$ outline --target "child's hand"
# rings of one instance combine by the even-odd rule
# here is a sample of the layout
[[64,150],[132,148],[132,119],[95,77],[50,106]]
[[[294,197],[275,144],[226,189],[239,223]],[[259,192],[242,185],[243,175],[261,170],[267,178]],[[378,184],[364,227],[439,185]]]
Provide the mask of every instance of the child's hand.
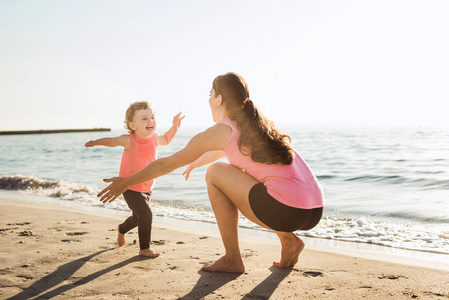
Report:
[[186,181],[187,181],[191,172],[195,167],[191,164],[189,164],[186,169],[182,175],[184,176]]
[[181,118],[181,111],[180,113],[176,115],[173,119],[173,126],[176,126],[178,129],[181,125],[181,122],[183,118],[184,120],[185,116],[183,116]]
[[91,147],[95,146],[95,142],[94,141],[90,141],[88,142],[83,146],[87,147]]

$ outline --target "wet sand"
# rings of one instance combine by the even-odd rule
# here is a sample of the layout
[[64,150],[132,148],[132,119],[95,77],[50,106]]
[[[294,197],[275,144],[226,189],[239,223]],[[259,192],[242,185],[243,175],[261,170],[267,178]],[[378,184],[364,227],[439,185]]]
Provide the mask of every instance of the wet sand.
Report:
[[347,251],[307,245],[295,267],[283,270],[271,267],[272,262],[280,260],[280,246],[277,241],[241,236],[241,249],[247,271],[243,274],[209,273],[200,270],[203,265],[214,261],[223,255],[224,251],[218,231],[209,231],[162,223],[154,223],[152,249],[161,253],[161,257],[150,259],[138,256],[137,230],[127,234],[127,240],[123,248],[117,245],[117,226],[125,217],[88,212],[72,209],[0,200],[0,299],[72,299],[76,298],[91,299],[449,299],[449,269],[439,264],[437,268],[407,258],[387,259],[380,254],[366,253],[362,257]]

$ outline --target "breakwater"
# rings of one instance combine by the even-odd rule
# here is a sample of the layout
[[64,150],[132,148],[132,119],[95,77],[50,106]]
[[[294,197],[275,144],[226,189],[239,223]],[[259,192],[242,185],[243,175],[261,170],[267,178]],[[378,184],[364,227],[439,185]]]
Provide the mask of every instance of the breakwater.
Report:
[[109,128],[90,128],[86,129],[56,129],[46,130],[40,129],[42,130],[25,130],[19,131],[21,130],[13,131],[0,131],[0,135],[14,135],[35,134],[46,134],[63,133],[84,132],[98,132],[111,131],[111,129]]

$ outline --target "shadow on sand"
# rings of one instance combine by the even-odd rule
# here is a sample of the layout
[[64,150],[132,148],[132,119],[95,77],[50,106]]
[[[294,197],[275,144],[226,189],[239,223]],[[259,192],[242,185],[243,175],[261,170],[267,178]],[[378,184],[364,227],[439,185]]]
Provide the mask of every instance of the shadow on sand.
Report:
[[[12,300],[28,299],[38,296],[39,299],[50,299],[76,287],[83,285],[105,274],[121,268],[131,263],[149,259],[141,256],[136,256],[114,265],[81,278],[71,278],[73,274],[84,266],[84,264],[96,256],[108,251],[113,250],[117,248],[110,248],[81,258],[58,267],[55,271],[39,280],[15,296],[8,298]],[[50,290],[54,287],[59,285],[68,279],[71,279],[71,283],[60,286],[53,290]]]
[[189,293],[182,297],[178,298],[178,300],[184,300],[201,299],[210,294],[213,293],[222,286],[226,284],[231,281],[235,280],[237,278],[243,274],[225,273],[219,273],[221,272],[214,273],[200,270],[198,273],[201,276],[193,288]]
[[[214,273],[202,271],[198,272],[201,276],[197,283],[189,293],[182,297],[178,298],[178,300],[183,300],[202,299],[210,294],[214,294],[216,290],[228,283],[238,278],[241,274],[219,273]],[[271,267],[269,271],[273,272],[263,281],[241,299],[269,299],[279,285],[291,272],[293,268],[285,269],[280,269],[275,267]]]
[[[90,282],[108,273],[121,268],[131,263],[137,262],[150,259],[138,255],[104,269],[80,278],[72,277],[72,275],[84,266],[86,262],[101,254],[116,248],[110,248],[78,259],[58,267],[55,271],[42,278],[18,294],[7,299],[13,300],[35,298],[44,299],[50,299],[66,292],[72,289]],[[213,273],[199,270],[200,278],[190,292],[183,297],[177,298],[182,300],[201,299],[210,294],[214,294],[216,290],[237,278],[243,274],[221,273]],[[279,269],[271,266],[270,270],[272,273],[262,282],[245,295],[242,299],[269,299],[279,285],[291,272],[293,268],[285,269]],[[67,284],[61,285],[65,281],[71,281]],[[51,290],[51,289],[59,285],[61,286]]]
[[269,299],[281,282],[292,272],[293,268],[280,269],[276,267],[271,267],[269,270],[272,272],[264,281],[259,284],[243,297],[242,300],[253,299]]

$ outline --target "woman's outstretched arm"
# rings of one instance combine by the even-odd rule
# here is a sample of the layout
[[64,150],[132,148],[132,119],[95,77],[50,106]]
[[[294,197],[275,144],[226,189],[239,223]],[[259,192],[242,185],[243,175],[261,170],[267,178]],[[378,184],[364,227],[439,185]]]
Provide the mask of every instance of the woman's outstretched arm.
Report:
[[120,195],[127,190],[127,188],[138,184],[170,173],[176,169],[194,162],[204,154],[209,151],[223,150],[232,132],[229,126],[222,124],[216,124],[205,131],[193,137],[184,148],[170,156],[158,159],[148,165],[143,169],[133,175],[126,177],[116,177],[108,179],[104,179],[105,182],[111,182],[111,184],[100,192],[98,196],[103,203],[115,201],[114,200]]

